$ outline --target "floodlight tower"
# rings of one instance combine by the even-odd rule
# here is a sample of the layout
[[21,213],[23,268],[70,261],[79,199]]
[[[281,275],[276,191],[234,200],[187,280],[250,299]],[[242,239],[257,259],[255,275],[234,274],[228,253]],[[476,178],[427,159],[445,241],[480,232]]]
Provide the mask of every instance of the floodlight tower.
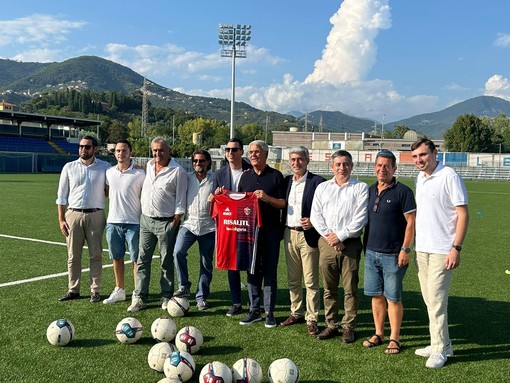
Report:
[[246,58],[246,44],[251,38],[251,25],[242,25],[238,24],[235,26],[232,24],[219,24],[218,35],[219,43],[222,47],[221,52],[221,57],[232,57],[232,69],[231,92],[231,105],[230,128],[230,138],[234,138],[234,116],[235,94],[235,61],[236,57],[241,58]]

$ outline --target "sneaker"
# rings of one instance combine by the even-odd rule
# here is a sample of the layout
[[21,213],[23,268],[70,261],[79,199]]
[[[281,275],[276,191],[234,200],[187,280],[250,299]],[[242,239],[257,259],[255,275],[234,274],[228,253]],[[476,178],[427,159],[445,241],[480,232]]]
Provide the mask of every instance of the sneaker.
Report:
[[443,367],[447,360],[447,356],[443,353],[432,353],[429,358],[428,358],[426,363],[426,367],[431,368],[439,368]]
[[126,300],[125,290],[121,288],[117,287],[113,290],[113,291],[108,298],[104,299],[103,302],[105,304],[110,304]]
[[142,300],[141,298],[137,297],[133,297],[132,302],[132,304],[128,307],[127,311],[130,312],[136,312],[146,307],[146,305]]
[[163,296],[160,300],[161,304],[161,309],[163,310],[167,310],[169,301],[170,301],[170,298],[164,297]]
[[180,297],[189,297],[190,295],[190,290],[186,288],[180,287],[173,295],[173,296]]
[[91,303],[95,303],[99,302],[101,298],[99,293],[97,292],[92,292],[91,294],[90,301]]
[[64,301],[78,299],[80,298],[80,294],[78,293],[70,292],[66,292],[66,293],[57,299],[60,301]]
[[[415,350],[415,354],[422,357],[430,357],[432,354],[432,349],[431,345],[426,347]],[[448,357],[453,356],[453,351],[452,344],[450,343],[446,346],[445,351],[445,355]]]
[[243,310],[242,305],[240,304],[233,304],[229,309],[226,314],[226,316],[230,316],[229,317],[240,314]]
[[268,328],[273,328],[277,326],[276,321],[273,313],[268,313],[266,314],[265,323],[265,327]]
[[209,307],[206,301],[205,301],[202,300],[197,302],[197,306],[198,310],[204,311],[209,309]]
[[259,312],[257,311],[250,311],[250,313],[243,319],[239,322],[242,325],[249,325],[262,320],[262,318]]

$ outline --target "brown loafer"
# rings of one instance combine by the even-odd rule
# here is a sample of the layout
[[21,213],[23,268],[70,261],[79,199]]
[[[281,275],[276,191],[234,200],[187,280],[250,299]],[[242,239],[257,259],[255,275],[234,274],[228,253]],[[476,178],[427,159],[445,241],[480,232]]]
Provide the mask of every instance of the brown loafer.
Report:
[[343,330],[342,338],[342,342],[345,343],[353,343],[355,340],[355,331],[352,329],[347,328]]
[[322,340],[324,340],[332,338],[338,335],[338,329],[336,328],[326,327],[324,330],[317,335],[317,339]]
[[282,326],[288,326],[304,322],[304,318],[302,317],[297,317],[293,315],[290,315],[286,320],[279,324]]
[[320,332],[320,331],[317,325],[317,322],[313,321],[308,324],[307,325],[307,331],[309,335],[314,336],[318,335]]

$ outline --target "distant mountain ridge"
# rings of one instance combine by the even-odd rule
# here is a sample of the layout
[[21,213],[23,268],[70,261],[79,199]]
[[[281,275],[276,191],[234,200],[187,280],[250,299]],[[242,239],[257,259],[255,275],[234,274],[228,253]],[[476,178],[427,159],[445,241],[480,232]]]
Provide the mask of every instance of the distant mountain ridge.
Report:
[[[142,88],[144,77],[127,67],[105,59],[94,56],[81,56],[58,63],[27,63],[4,59],[0,59],[0,99],[16,103],[25,101],[41,93],[59,89],[89,89],[93,91],[104,92],[114,90],[129,94]],[[295,111],[284,114],[259,110],[243,102],[236,102],[236,124],[258,123],[263,128],[268,122],[270,127],[295,125],[302,128],[306,125],[309,131],[356,132],[364,132],[369,133],[374,130],[374,126],[382,124],[369,119],[350,116],[339,111],[316,111],[305,114]],[[510,102],[497,97],[480,96],[459,103],[440,111],[415,116],[385,124],[385,129],[392,130],[395,125],[404,125],[431,138],[441,138],[446,130],[450,128],[459,115],[466,114],[494,117],[502,113],[510,117]],[[187,95],[164,87],[150,81],[147,88],[150,102],[155,106],[166,107],[228,122],[230,118],[230,100]]]

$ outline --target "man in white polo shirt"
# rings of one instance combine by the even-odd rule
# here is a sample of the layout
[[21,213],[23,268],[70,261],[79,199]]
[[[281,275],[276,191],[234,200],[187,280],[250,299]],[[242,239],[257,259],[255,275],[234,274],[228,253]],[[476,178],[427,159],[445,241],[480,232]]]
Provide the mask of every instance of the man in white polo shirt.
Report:
[[430,346],[415,350],[416,355],[427,357],[426,368],[441,368],[453,353],[449,334],[447,317],[448,293],[453,274],[453,270],[459,266],[461,249],[467,231],[469,219],[468,206],[468,197],[462,178],[453,170],[437,161],[437,150],[433,142],[426,138],[422,138],[413,143],[411,147],[413,160],[420,171],[416,179],[416,202],[417,206],[416,223],[416,262],[422,295],[427,307],[431,342]]
[[140,198],[142,188],[145,177],[145,171],[131,160],[132,152],[132,146],[128,140],[119,140],[116,144],[114,153],[118,164],[107,170],[106,176],[109,187],[109,208],[106,231],[106,237],[109,247],[109,255],[112,260],[115,280],[115,288],[108,298],[103,301],[104,305],[126,300],[124,274],[125,270],[124,257],[127,247],[133,267],[133,276],[136,277],[136,268],[138,255],[141,207]]

